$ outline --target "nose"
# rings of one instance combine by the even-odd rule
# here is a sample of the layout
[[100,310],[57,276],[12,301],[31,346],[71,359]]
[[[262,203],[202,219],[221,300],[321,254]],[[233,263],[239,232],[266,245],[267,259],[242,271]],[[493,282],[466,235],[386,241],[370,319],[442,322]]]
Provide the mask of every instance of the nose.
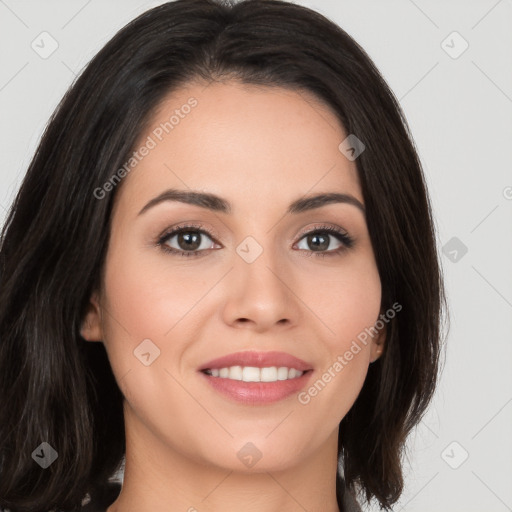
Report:
[[235,254],[234,267],[228,275],[225,284],[225,299],[223,311],[223,318],[226,324],[238,328],[246,328],[251,329],[255,332],[263,332],[272,328],[287,329],[297,324],[301,313],[299,297],[294,293],[294,279],[291,271],[283,261],[277,262],[277,258],[272,257],[271,251],[264,251],[258,258],[250,263]]

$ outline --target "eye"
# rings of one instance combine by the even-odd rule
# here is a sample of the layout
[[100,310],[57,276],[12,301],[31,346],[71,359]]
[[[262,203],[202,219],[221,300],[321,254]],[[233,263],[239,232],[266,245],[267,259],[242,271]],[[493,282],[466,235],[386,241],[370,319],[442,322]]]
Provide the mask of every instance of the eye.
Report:
[[200,256],[203,250],[213,249],[212,244],[213,242],[211,234],[198,226],[188,225],[176,228],[164,234],[157,242],[165,252],[176,254],[183,256]]
[[[338,229],[331,226],[323,226],[308,232],[304,235],[299,242],[298,247],[307,251],[312,255],[319,256],[332,256],[340,254],[343,251],[353,246],[354,241],[348,234]],[[332,242],[333,238],[335,240],[334,245]],[[312,250],[307,247],[313,248]]]
[[[157,244],[165,252],[185,257],[196,256],[202,256],[206,251],[217,248],[211,246],[216,244],[213,239],[214,237],[210,232],[197,225],[182,225],[171,230],[165,233],[158,239]],[[321,226],[302,235],[297,245],[301,252],[306,252],[308,257],[313,255],[322,257],[329,256],[335,256],[352,247],[355,241],[346,233],[340,229],[329,226]]]

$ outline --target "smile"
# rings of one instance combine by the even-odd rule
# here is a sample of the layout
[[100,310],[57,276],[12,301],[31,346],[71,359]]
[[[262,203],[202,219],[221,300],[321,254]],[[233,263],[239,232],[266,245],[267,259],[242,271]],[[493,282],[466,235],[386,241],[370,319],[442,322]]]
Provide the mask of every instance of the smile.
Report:
[[208,369],[204,371],[206,374],[223,379],[227,379],[246,382],[272,382],[283,381],[297,378],[302,376],[304,372],[294,368],[282,367],[263,367],[263,368],[247,366],[232,366],[218,369]]

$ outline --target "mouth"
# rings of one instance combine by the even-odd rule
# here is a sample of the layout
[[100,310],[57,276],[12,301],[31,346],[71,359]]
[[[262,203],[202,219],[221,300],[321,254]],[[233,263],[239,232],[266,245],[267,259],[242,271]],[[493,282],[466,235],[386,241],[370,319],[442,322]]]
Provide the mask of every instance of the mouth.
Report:
[[287,368],[302,372],[313,369],[311,364],[299,358],[287,353],[274,351],[263,352],[253,351],[245,351],[226,355],[207,362],[198,369],[201,371],[210,370],[219,370],[227,368],[237,367],[268,368]]
[[251,405],[266,404],[284,399],[304,388],[314,370],[309,363],[288,354],[280,352],[258,352],[250,351],[233,354],[216,359],[205,364],[199,370],[211,387],[215,390],[231,400]]
[[247,382],[275,382],[295,379],[300,377],[311,370],[300,371],[294,368],[282,367],[258,367],[244,366],[232,366],[230,367],[217,368],[201,370],[205,374],[216,378]]

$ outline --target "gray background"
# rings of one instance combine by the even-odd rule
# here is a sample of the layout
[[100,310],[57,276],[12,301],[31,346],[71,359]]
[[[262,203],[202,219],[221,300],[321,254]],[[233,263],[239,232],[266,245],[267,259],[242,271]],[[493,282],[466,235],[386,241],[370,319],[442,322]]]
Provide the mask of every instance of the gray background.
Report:
[[[394,510],[412,512],[451,511],[499,512],[512,510],[512,343],[512,148],[512,0],[440,1],[414,0],[316,0],[296,2],[316,9],[340,25],[362,45],[375,62],[400,101],[409,122],[423,163],[434,207],[451,312],[451,326],[447,340],[446,363],[436,397],[422,424],[410,436],[405,464],[405,492]],[[47,120],[74,77],[115,32],[142,11],[164,2],[76,0],[44,1],[0,0],[0,217],[1,223],[25,172]],[[51,50],[52,39],[59,45],[53,54],[43,59],[40,52]],[[52,36],[39,36],[44,30]]]

